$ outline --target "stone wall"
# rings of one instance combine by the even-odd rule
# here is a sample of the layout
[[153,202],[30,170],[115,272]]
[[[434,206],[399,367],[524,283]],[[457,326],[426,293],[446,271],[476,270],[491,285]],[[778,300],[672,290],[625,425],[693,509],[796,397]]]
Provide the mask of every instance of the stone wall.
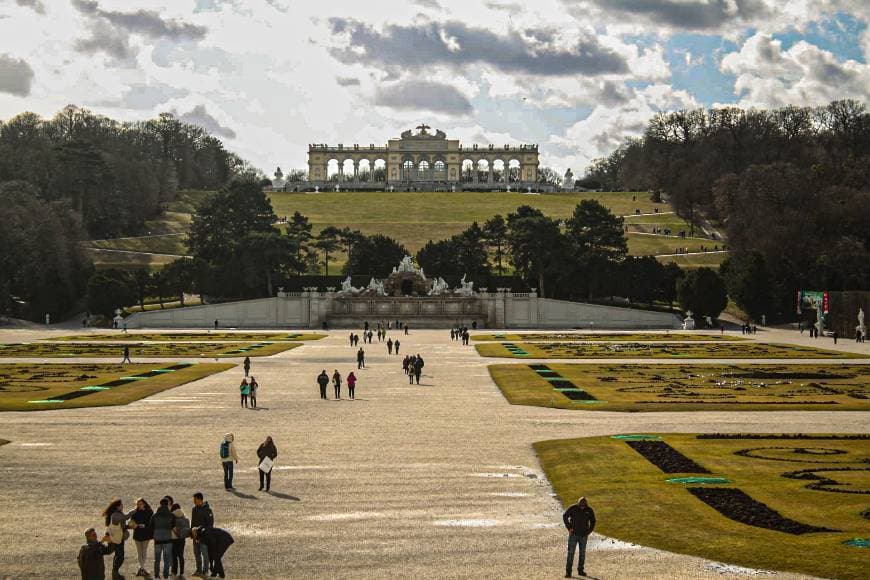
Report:
[[279,297],[136,313],[126,319],[128,328],[212,328],[216,319],[221,327],[266,328],[320,328],[325,320],[332,327],[360,327],[364,321],[401,320],[417,328],[446,328],[456,324],[470,324],[475,320],[480,328],[568,328],[605,329],[680,328],[681,320],[676,314],[540,298],[534,293],[512,293],[502,289],[492,293],[484,291],[469,297],[454,296],[432,297],[380,297],[340,298],[333,292],[322,292],[309,288],[300,293],[281,293]]

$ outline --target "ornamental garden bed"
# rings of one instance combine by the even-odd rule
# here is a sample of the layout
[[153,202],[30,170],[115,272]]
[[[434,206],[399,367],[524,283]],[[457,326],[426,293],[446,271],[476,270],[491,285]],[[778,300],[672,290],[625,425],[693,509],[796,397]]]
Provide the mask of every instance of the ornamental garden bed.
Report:
[[124,348],[129,347],[131,359],[142,358],[207,357],[252,357],[272,355],[301,346],[302,342],[213,342],[120,342],[116,343],[102,342],[92,343],[71,341],[53,343],[41,342],[6,344],[0,344],[0,357],[37,358],[58,358],[63,357],[74,358],[85,357],[122,359]]
[[752,342],[693,343],[671,343],[615,342],[525,342],[486,343],[474,345],[479,354],[488,357],[558,359],[637,358],[740,359],[769,359],[810,358],[827,359],[870,358],[866,355],[794,345]]
[[236,365],[221,363],[144,364],[106,364],[0,363],[0,411],[32,411],[126,404],[154,394],[234,367]]
[[577,333],[512,333],[472,334],[471,339],[475,341],[512,341],[519,342],[528,341],[561,342],[595,342],[599,341],[616,342],[659,342],[740,341],[749,340],[744,337],[731,334],[696,333],[690,332],[680,333],[676,332],[646,333]]
[[506,364],[489,366],[490,374],[508,401],[513,404],[573,409],[579,408],[572,401],[553,392],[560,387],[580,389],[602,403],[584,409],[620,411],[681,411],[718,410],[765,411],[779,408],[793,410],[870,410],[870,365],[840,364],[833,366],[796,364],[782,365],[663,364],[649,365],[627,364],[602,364],[541,363],[532,365]]
[[[596,512],[599,532],[620,540],[754,568],[782,570],[822,577],[866,578],[867,547],[854,539],[867,538],[867,496],[862,493],[870,488],[870,439],[837,434],[804,434],[799,438],[778,434],[766,435],[773,443],[763,455],[745,454],[747,437],[648,433],[537,442],[534,446],[545,473],[565,506],[584,495]],[[687,472],[674,478],[649,457],[675,456],[689,461],[709,472],[702,475]],[[783,458],[800,462],[802,469],[790,462],[783,462]],[[844,463],[833,466],[825,462],[835,459]]]
[[128,341],[151,342],[181,342],[185,341],[198,342],[208,342],[225,341],[232,342],[295,341],[307,341],[325,338],[324,334],[297,332],[188,332],[183,333],[179,332],[170,333],[166,332],[123,332],[119,331],[111,334],[83,334],[44,339],[43,342],[59,341],[100,342],[104,341],[123,342]]

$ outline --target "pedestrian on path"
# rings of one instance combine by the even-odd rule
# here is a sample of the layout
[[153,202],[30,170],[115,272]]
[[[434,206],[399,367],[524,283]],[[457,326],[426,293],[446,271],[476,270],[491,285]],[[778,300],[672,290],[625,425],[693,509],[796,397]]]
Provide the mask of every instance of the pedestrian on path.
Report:
[[112,579],[116,580],[123,577],[119,571],[122,566],[125,558],[125,542],[129,537],[128,524],[129,514],[124,512],[122,500],[116,498],[111,501],[107,507],[103,510],[102,515],[104,517],[110,544],[114,547],[114,554],[112,566]]
[[154,578],[160,578],[160,564],[162,559],[163,565],[163,578],[168,579],[173,558],[172,555],[172,531],[176,525],[176,520],[170,509],[170,501],[165,497],[160,500],[159,508],[152,516],[149,526],[152,531],[154,542]]
[[224,485],[226,490],[233,490],[233,480],[234,464],[238,464],[238,457],[234,442],[234,437],[232,433],[227,433],[224,437],[219,449],[219,453],[224,473]]
[[575,550],[578,550],[578,565],[577,569],[580,576],[585,576],[585,552],[589,534],[594,530],[596,523],[594,511],[589,506],[585,497],[581,497],[576,504],[569,507],[563,514],[563,521],[569,533],[565,578],[570,577],[573,563]]
[[414,379],[414,375],[416,371],[415,366],[415,362],[413,358],[409,361],[408,368],[409,384],[413,385]]
[[172,564],[171,568],[173,576],[184,575],[185,562],[184,557],[186,539],[191,536],[191,524],[180,505],[174,502],[170,508],[176,523],[172,530]]
[[[194,505],[191,516],[191,528],[210,528],[214,526],[214,514],[208,503],[201,492],[196,492],[193,496]],[[206,545],[194,538],[193,545],[196,567],[196,571],[193,576],[205,576],[209,571],[209,558]]]
[[839,336],[838,331],[834,330],[832,334],[833,341],[836,346]]
[[409,372],[410,357],[407,355],[403,358],[402,364],[403,372],[407,375]]
[[397,339],[394,343],[394,351],[395,355],[399,355],[400,341]]
[[246,356],[243,362],[244,373],[245,377],[249,376],[251,365],[250,357]]
[[137,498],[135,510],[128,514],[130,521],[130,525],[133,529],[133,538],[137,552],[137,558],[139,567],[136,576],[147,576],[147,571],[146,567],[148,546],[152,538],[152,531],[150,527],[151,518],[153,515],[153,510],[144,498]]
[[419,385],[420,383],[420,378],[422,373],[422,369],[424,364],[423,360],[418,355],[418,359],[413,366],[413,377],[416,381],[416,384]]
[[252,375],[250,378],[249,388],[250,390],[250,397],[251,407],[256,409],[257,405],[257,394],[259,386],[258,382],[256,380]]
[[389,339],[387,343],[388,353],[390,355],[392,354],[393,348],[393,343],[392,339]]
[[240,391],[241,403],[242,408],[248,408],[248,398],[250,394],[250,386],[247,379],[243,379],[239,387]]
[[351,400],[355,400],[355,389],[357,378],[353,372],[350,372],[346,379],[349,395]]
[[336,400],[341,399],[341,394],[340,396],[341,391],[342,377],[337,369],[335,369],[332,378],[334,390],[334,396]]
[[[259,486],[259,491],[263,491],[265,486],[265,491],[270,491],[273,463],[278,454],[277,449],[271,437],[267,436],[264,442],[260,444],[257,450],[258,462]],[[264,461],[267,457],[270,461]]]
[[81,573],[82,580],[105,580],[105,567],[104,556],[114,552],[116,546],[110,542],[110,538],[107,532],[102,539],[98,540],[97,534],[94,528],[88,528],[84,533],[85,539],[85,543],[80,549],[77,558],[78,565]]
[[123,355],[122,364],[127,363],[132,363],[131,359],[130,358],[130,350],[129,345],[124,345],[123,350]]
[[320,393],[321,399],[327,400],[326,389],[329,382],[329,378],[324,368],[316,380],[320,388]]
[[193,535],[194,539],[205,545],[209,555],[210,560],[211,576],[225,577],[225,571],[223,566],[222,559],[229,547],[234,543],[234,539],[227,531],[220,528],[211,527],[209,528],[202,527],[194,530]]
[[364,369],[365,367],[365,353],[362,347],[361,346],[357,353],[358,370],[360,369]]
[[351,332],[349,338],[350,342],[350,346],[353,347],[354,345],[354,334],[355,333]]

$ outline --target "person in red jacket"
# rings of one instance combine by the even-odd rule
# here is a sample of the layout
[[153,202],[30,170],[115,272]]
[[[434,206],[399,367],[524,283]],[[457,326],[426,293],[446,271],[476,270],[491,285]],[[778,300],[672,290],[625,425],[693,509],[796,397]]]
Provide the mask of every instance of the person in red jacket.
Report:
[[357,378],[353,372],[350,372],[348,376],[346,377],[346,381],[348,388],[350,398],[352,401],[355,397],[355,387],[357,380]]

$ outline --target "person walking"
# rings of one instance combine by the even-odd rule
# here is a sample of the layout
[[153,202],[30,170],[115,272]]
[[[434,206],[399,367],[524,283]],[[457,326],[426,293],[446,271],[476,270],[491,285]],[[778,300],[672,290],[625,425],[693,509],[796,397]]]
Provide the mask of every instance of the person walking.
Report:
[[116,544],[112,544],[108,533],[106,533],[102,539],[98,540],[97,534],[94,528],[88,528],[84,533],[85,539],[85,543],[80,549],[77,558],[82,580],[105,580],[105,567],[104,556],[114,552]]
[[352,331],[349,336],[350,346],[353,347],[354,345],[354,334]]
[[393,343],[392,339],[389,339],[387,343],[388,353],[390,355],[392,355],[393,347]]
[[220,444],[219,453],[224,475],[224,485],[226,490],[233,490],[233,486],[234,464],[238,464],[238,457],[234,442],[234,437],[232,433],[227,433]]
[[239,387],[240,391],[241,399],[241,405],[244,409],[248,407],[248,399],[250,392],[250,386],[246,378],[242,380],[242,381]]
[[128,363],[132,363],[131,359],[130,358],[130,352],[129,345],[124,345],[123,350],[123,356],[122,363],[120,364]]
[[251,365],[250,357],[246,356],[243,362],[243,366],[244,372],[245,377],[249,376]]
[[395,355],[399,355],[400,341],[397,339],[394,343],[394,351]]
[[324,368],[318,376],[316,380],[320,388],[320,397],[325,400],[327,399],[326,390],[327,386],[329,382],[329,378]]
[[153,515],[149,524],[154,540],[154,579],[160,578],[160,564],[162,558],[163,564],[163,578],[168,580],[172,562],[172,531],[176,524],[175,516],[171,513],[169,499],[165,497],[160,500],[160,504],[157,510]]
[[341,391],[342,377],[337,369],[335,369],[333,374],[332,379],[334,390],[334,396],[336,400],[341,399],[341,394],[340,396]]
[[403,359],[402,364],[403,372],[407,375],[409,371],[410,358],[407,354]]
[[[278,453],[271,436],[267,436],[264,442],[257,447],[259,483],[259,491],[263,491],[265,482],[265,491],[270,491],[271,479],[271,474],[273,467],[273,463]],[[269,461],[264,461],[268,458]]]
[[148,546],[152,538],[152,532],[150,526],[151,519],[153,515],[153,510],[144,498],[138,498],[136,501],[136,508],[128,515],[133,529],[133,538],[136,548],[139,568],[137,572],[136,576],[147,576],[148,574],[146,567]]
[[580,576],[585,576],[585,552],[589,534],[594,530],[596,523],[594,511],[589,506],[585,497],[581,497],[576,504],[572,505],[563,513],[563,521],[569,533],[565,578],[571,577],[571,572],[575,550],[578,550],[578,565],[577,569]]
[[361,369],[365,368],[365,353],[362,347],[358,350],[357,354],[358,370]]
[[220,528],[212,527],[207,528],[201,527],[193,530],[193,537],[195,541],[198,541],[206,547],[210,560],[210,568],[212,571],[211,577],[219,576],[221,578],[225,578],[225,571],[223,566],[222,559],[229,547],[234,543],[234,539],[227,531]]
[[[214,514],[208,503],[201,492],[196,492],[193,496],[194,506],[192,510],[190,525],[192,529],[201,528],[210,528],[214,526]],[[194,538],[193,545],[196,567],[196,571],[193,576],[205,576],[209,571],[209,559],[207,546]]]
[[404,334],[407,335],[409,334],[409,327],[407,323],[405,323],[404,326]]
[[184,576],[185,562],[184,556],[186,539],[191,536],[191,524],[180,505],[174,502],[170,508],[172,514],[175,518],[175,525],[172,530],[172,563],[171,570],[173,576]]
[[355,399],[355,387],[357,380],[355,374],[351,371],[346,379],[350,399],[353,400]]
[[259,386],[258,382],[256,380],[252,375],[250,378],[249,388],[250,390],[250,401],[252,409],[257,407],[257,394]]
[[102,513],[106,525],[110,543],[114,548],[114,554],[112,566],[112,580],[118,580],[123,579],[120,569],[123,564],[125,557],[125,541],[129,538],[128,523],[129,515],[124,512],[122,500],[116,498],[112,500]]
[[413,385],[414,379],[414,373],[416,372],[415,365],[415,361],[413,357],[409,360],[408,367],[409,384]]
[[419,385],[423,367],[424,363],[423,359],[418,355],[415,363],[413,367],[413,377],[416,381],[416,384]]

